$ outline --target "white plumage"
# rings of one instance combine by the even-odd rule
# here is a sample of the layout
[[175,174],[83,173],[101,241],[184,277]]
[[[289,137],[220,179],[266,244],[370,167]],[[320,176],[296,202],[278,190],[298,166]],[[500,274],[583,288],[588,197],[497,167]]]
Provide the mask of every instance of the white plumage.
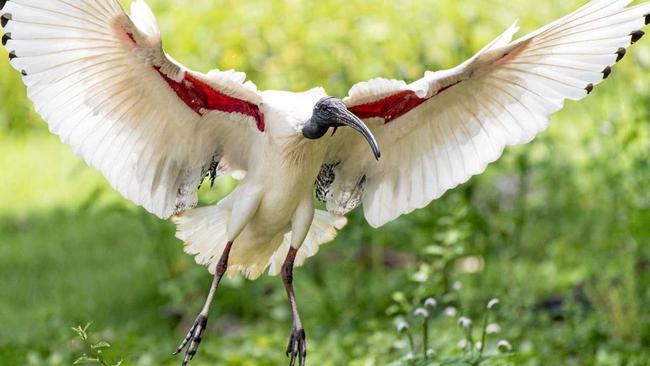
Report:
[[[580,100],[609,75],[612,66],[631,43],[633,33],[643,28],[650,8],[648,3],[626,8],[630,1],[595,0],[577,11],[529,35],[510,43],[518,28],[514,25],[471,59],[453,69],[426,73],[423,78],[411,84],[389,80],[377,79],[354,86],[345,101],[349,108],[376,101],[404,90],[410,90],[425,98],[434,97],[400,118],[387,124],[381,119],[367,121],[382,148],[383,159],[375,163],[372,157],[363,153],[364,146],[350,144],[345,140],[351,136],[348,130],[339,141],[341,148],[333,149],[328,159],[343,162],[337,166],[337,181],[331,190],[330,202],[337,208],[336,196],[347,192],[346,185],[365,173],[366,187],[362,201],[366,218],[372,226],[378,227],[401,215],[425,206],[448,190],[467,181],[471,176],[482,173],[487,165],[500,157],[506,145],[527,143],[548,126],[549,116],[563,107],[565,99]],[[437,91],[460,82],[436,97]]]
[[[354,85],[341,104],[319,87],[303,93],[260,91],[240,72],[215,70],[205,74],[186,69],[163,51],[158,25],[149,7],[141,0],[134,1],[129,17],[116,0],[0,0],[4,33],[2,40],[9,52],[11,65],[22,73],[29,97],[51,130],[90,165],[100,171],[120,194],[163,219],[173,216],[187,251],[217,276],[202,315],[206,315],[217,283],[226,268],[231,275],[241,272],[254,279],[270,266],[271,275],[287,270],[281,264],[298,265],[317,252],[319,245],[333,239],[346,222],[343,215],[361,204],[369,224],[377,227],[425,205],[482,171],[500,157],[506,145],[527,143],[548,126],[549,116],[563,107],[565,100],[581,100],[612,73],[612,66],[625,55],[627,47],[642,37],[642,29],[650,20],[650,2],[630,7],[630,0],[593,0],[571,14],[513,42],[516,23],[466,62],[452,69],[428,73],[411,84],[396,80],[376,79]],[[231,173],[242,179],[235,191],[216,205],[197,209],[197,188],[205,178]],[[296,332],[301,327],[291,289],[287,288],[294,313],[294,329],[288,351],[303,363],[304,333]],[[190,361],[205,324],[199,318],[187,337],[193,341],[184,362]],[[314,183],[317,197],[325,202],[329,212],[314,210]],[[325,132],[343,126],[336,135]],[[290,272],[284,273],[290,286]]]

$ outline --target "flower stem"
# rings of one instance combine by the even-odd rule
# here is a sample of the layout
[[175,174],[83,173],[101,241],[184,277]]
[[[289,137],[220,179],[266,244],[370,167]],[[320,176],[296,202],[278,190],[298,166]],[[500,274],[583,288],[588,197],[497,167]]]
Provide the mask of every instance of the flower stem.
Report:
[[482,357],[485,346],[486,339],[487,327],[489,315],[490,310],[488,309],[485,314],[484,319],[482,333],[481,340],[481,344],[479,350],[479,358],[481,358]]
[[408,331],[406,331],[407,338],[409,343],[410,347],[412,353],[415,354],[415,345],[414,340],[412,334]]
[[428,318],[425,318],[423,322],[423,344],[422,344],[424,360],[428,358],[427,354],[429,339]]

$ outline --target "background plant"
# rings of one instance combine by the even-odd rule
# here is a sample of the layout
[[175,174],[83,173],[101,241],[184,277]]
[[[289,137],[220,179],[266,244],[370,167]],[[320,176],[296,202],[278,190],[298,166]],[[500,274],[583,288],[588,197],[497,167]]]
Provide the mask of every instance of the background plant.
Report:
[[[438,366],[446,365],[453,366],[510,365],[514,355],[512,345],[505,339],[493,340],[501,331],[501,327],[496,323],[489,323],[491,312],[500,301],[494,298],[488,302],[478,328],[475,327],[471,319],[462,315],[458,317],[458,310],[449,306],[439,311],[437,301],[433,298],[427,298],[410,314],[400,316],[395,319],[395,325],[398,334],[403,337],[403,342],[396,342],[395,347],[403,352],[403,356],[391,365]],[[457,333],[458,339],[455,349],[451,346],[446,338],[455,333]],[[451,329],[455,321],[460,330],[455,332]],[[432,342],[430,334],[433,330],[434,336]],[[435,340],[438,336],[444,339]]]
[[110,349],[111,345],[107,342],[102,340],[93,341],[89,335],[88,330],[90,327],[90,323],[89,323],[83,327],[79,326],[72,328],[78,339],[81,343],[84,349],[83,354],[76,359],[73,363],[73,365],[81,365],[85,364],[87,365],[112,366],[121,366],[122,361],[114,363],[106,359],[104,351]]

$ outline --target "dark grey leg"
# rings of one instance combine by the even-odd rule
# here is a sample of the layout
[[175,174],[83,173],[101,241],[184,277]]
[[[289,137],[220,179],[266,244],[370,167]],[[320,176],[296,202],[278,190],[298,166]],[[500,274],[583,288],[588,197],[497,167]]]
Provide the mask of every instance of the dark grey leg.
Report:
[[284,283],[292,313],[293,325],[286,353],[288,358],[290,356],[290,366],[294,366],[297,358],[300,366],[304,366],[306,361],[307,352],[306,345],[306,338],[304,329],[300,319],[292,283],[293,281],[293,268],[297,250],[291,247],[282,268],[282,278]]
[[185,366],[192,360],[199,348],[201,341],[201,337],[206,328],[210,307],[215,295],[220,282],[227,269],[228,259],[233,242],[228,242],[218,263],[210,290],[203,308],[187,335],[175,352],[174,355],[179,354],[187,345],[182,365]]

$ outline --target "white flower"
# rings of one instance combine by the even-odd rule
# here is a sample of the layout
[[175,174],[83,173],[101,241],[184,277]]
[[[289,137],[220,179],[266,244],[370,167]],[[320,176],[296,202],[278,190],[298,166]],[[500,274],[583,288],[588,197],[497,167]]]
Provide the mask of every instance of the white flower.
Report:
[[449,306],[444,309],[443,314],[448,317],[455,317],[457,314],[457,310],[456,308],[452,306]]
[[405,357],[405,358],[407,361],[411,361],[414,360],[414,356],[412,352],[409,352]]
[[436,355],[436,351],[434,350],[435,349],[429,348],[426,353],[427,358],[434,358]]
[[486,329],[486,333],[489,334],[495,334],[500,333],[501,329],[500,325],[496,323],[491,323],[487,325]]
[[395,325],[398,332],[399,333],[401,333],[407,330],[409,327],[408,323],[401,317],[397,317],[399,318],[395,319]]
[[429,317],[429,313],[425,308],[419,307],[414,312],[414,316],[417,317],[421,316],[422,317],[427,318]]
[[462,283],[459,281],[455,281],[452,286],[452,289],[456,291],[458,291],[462,289]]
[[458,323],[462,328],[467,329],[472,325],[472,320],[466,317],[460,317],[458,321]]
[[433,309],[436,308],[437,304],[437,302],[435,298],[430,297],[425,300],[424,305],[425,307]]
[[500,340],[497,344],[497,349],[498,347],[499,351],[504,353],[512,351],[512,345],[506,340]]
[[468,346],[469,344],[467,340],[465,339],[463,339],[458,342],[457,347],[462,350],[465,350]]
[[475,348],[478,350],[480,350],[482,346],[482,343],[481,342],[477,342],[475,345]]
[[416,282],[424,283],[425,282],[429,279],[429,277],[427,273],[423,271],[419,271],[413,275],[413,280]]
[[488,302],[487,307],[488,310],[492,309],[494,306],[498,305],[500,301],[496,298],[494,298]]

